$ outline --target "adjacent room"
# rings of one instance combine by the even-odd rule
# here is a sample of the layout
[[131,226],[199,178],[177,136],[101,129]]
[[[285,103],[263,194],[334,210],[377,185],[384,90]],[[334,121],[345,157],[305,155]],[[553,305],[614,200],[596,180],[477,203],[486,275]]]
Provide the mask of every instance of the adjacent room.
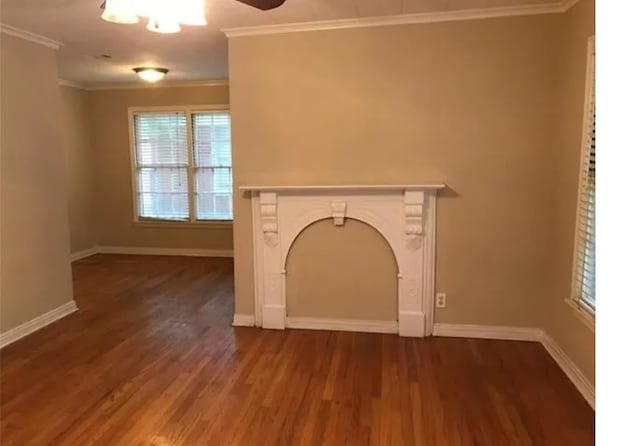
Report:
[[51,445],[590,445],[595,443],[596,184],[595,119],[595,0],[3,0],[1,6],[1,188],[0,443],[4,446]]

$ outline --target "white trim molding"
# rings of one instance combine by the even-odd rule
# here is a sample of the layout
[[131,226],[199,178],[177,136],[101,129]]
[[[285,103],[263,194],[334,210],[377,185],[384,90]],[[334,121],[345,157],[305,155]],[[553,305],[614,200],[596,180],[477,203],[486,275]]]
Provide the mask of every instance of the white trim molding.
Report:
[[421,13],[370,17],[291,23],[252,26],[228,28],[220,30],[229,38],[249,36],[299,32],[318,31],[383,26],[432,23],[496,18],[518,16],[546,14],[555,14],[565,12],[578,1],[576,0],[565,0],[549,3],[472,9],[448,11],[441,11]]
[[593,409],[595,410],[595,387],[580,370],[577,366],[555,341],[544,331],[538,328],[525,327],[493,326],[435,323],[433,332],[434,336],[500,340],[521,341],[540,342],[558,365]]
[[594,120],[595,112],[595,66],[596,60],[595,35],[591,35],[587,42],[583,114],[579,177],[576,187],[577,191],[577,198],[575,212],[574,239],[572,263],[571,296],[567,301],[577,318],[593,331],[595,330],[595,309],[591,309],[586,305],[583,292],[584,288],[583,276],[587,261],[588,215],[588,210],[582,206],[589,201],[589,183],[590,159],[592,144],[592,125],[596,125]]
[[[140,212],[138,194],[140,190],[139,184],[139,171],[147,165],[141,164],[137,153],[135,120],[136,116],[143,114],[153,114],[162,112],[179,113],[184,114],[186,122],[186,143],[187,155],[185,168],[188,180],[188,201],[187,205],[188,217],[185,221],[175,222],[178,227],[189,223],[194,228],[213,224],[212,220],[198,221],[197,216],[196,195],[197,195],[195,174],[197,169],[196,157],[193,150],[195,126],[194,115],[198,112],[216,112],[230,114],[229,104],[202,104],[198,105],[166,106],[133,106],[128,108],[129,144],[131,177],[130,175],[132,198],[132,219],[134,225],[147,224],[152,222],[166,224],[170,223],[165,219],[143,217]],[[217,167],[227,167],[231,173],[233,169],[232,164]],[[231,220],[222,221],[228,224]]]
[[[435,323],[433,329],[433,336],[528,342],[539,342],[543,346],[591,407],[595,410],[595,387],[580,370],[577,366],[555,341],[545,332],[539,328],[529,327],[495,326],[483,325]],[[304,317],[286,317],[285,322],[287,328],[296,329],[322,330],[398,334],[398,321],[384,321],[349,319],[335,319]],[[232,326],[256,326],[254,314],[235,314]]]
[[170,256],[212,257],[233,258],[233,250],[229,249],[192,249],[148,247],[129,247],[107,246],[99,246],[97,252],[103,254],[147,255]]
[[38,34],[34,33],[15,27],[2,23],[0,23],[0,32],[9,35],[25,40],[56,50],[59,50],[63,45],[63,43]]
[[470,338],[481,339],[509,340],[522,341],[530,341],[539,342],[543,331],[537,328],[525,327],[497,326],[435,323],[433,332],[433,336]]
[[64,79],[58,79],[58,85],[88,91],[90,90],[90,88],[82,84],[77,82]]
[[158,83],[145,83],[141,82],[135,83],[117,83],[99,84],[87,87],[87,89],[92,91],[109,90],[151,89],[168,88],[181,88],[204,87],[229,87],[229,79],[213,79],[211,80],[189,81],[160,82]]
[[[595,410],[595,387],[584,375],[571,359],[549,335],[539,328],[527,327],[495,326],[436,323],[433,328],[433,336],[497,340],[536,342],[540,342],[560,368],[567,376],[591,407]],[[349,319],[335,319],[304,317],[286,317],[286,328],[297,329],[322,330],[398,334],[398,321],[384,321]],[[233,326],[255,326],[254,314],[234,314]]]
[[191,230],[198,229],[229,229],[233,228],[233,220],[200,221],[196,221],[192,222],[188,221],[170,221],[154,219],[143,220],[139,219],[132,223],[137,227],[156,228],[175,229],[187,229]]
[[58,85],[89,91],[120,90],[136,90],[140,89],[144,90],[151,89],[176,88],[214,87],[228,87],[230,82],[226,79],[216,80],[188,81],[179,81],[155,83],[114,83],[90,85],[75,81],[63,79],[58,79]]
[[72,262],[86,258],[94,255],[99,253],[99,247],[97,246],[93,246],[93,247],[79,251],[78,251],[71,253],[71,262]]
[[337,226],[344,224],[344,218],[358,220],[371,226],[385,239],[392,251],[396,262],[398,286],[398,335],[412,337],[423,337],[431,334],[433,317],[433,278],[435,274],[435,211],[437,191],[446,186],[437,182],[420,185],[346,185],[324,186],[242,186],[239,190],[252,192],[252,215],[254,279],[254,289],[257,326],[272,329],[287,329],[286,269],[288,254],[297,236],[308,226],[321,219],[332,219]]
[[392,190],[399,191],[413,191],[438,190],[446,188],[446,184],[434,182],[435,183],[413,184],[368,185],[316,185],[300,186],[296,185],[292,186],[275,185],[249,186],[240,186],[238,190],[248,192],[275,192],[302,193],[308,195],[321,193],[346,191],[359,192],[363,192],[388,191]]
[[595,333],[595,313],[591,310],[575,299],[569,298],[570,299],[565,299],[565,303],[570,307],[575,317],[588,328],[591,332]]
[[0,348],[7,346],[32,333],[78,310],[75,300],[72,300],[64,304],[27,322],[0,334]]
[[595,388],[594,384],[590,382],[577,366],[555,341],[548,334],[543,332],[540,341],[550,355],[563,371],[593,409],[595,410]]
[[94,246],[94,247],[81,251],[76,252],[71,254],[71,262],[79,260],[98,254],[144,255],[173,256],[206,257],[234,258],[233,249],[194,249],[172,248],[148,247],[131,247],[109,246]]
[[580,0],[563,0],[562,2],[564,11],[562,12],[566,12],[567,11],[577,4]]
[[235,313],[233,319],[232,326],[237,327],[255,327],[255,316],[252,314],[243,314]]
[[333,319],[306,317],[286,317],[285,324],[287,328],[296,329],[324,330],[358,332],[373,333],[381,333],[398,334],[398,321],[384,321],[370,320],[348,319]]

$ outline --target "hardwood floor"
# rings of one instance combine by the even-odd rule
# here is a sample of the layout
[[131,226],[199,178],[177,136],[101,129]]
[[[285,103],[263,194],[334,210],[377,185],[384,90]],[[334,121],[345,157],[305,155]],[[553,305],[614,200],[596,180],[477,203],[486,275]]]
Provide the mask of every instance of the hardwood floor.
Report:
[[389,335],[290,330],[282,332],[230,327],[233,310],[233,265],[231,259],[98,255],[73,264],[75,297],[81,310],[1,351],[1,445],[315,445],[587,445],[594,444],[594,413],[539,343],[436,338],[412,339]]

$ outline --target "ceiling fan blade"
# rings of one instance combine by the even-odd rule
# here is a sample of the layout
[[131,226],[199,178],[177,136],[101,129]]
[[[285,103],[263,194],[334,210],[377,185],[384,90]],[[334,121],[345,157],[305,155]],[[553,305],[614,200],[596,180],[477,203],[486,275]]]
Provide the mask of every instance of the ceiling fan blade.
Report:
[[276,8],[282,5],[286,0],[236,0],[256,8],[263,10],[268,10]]

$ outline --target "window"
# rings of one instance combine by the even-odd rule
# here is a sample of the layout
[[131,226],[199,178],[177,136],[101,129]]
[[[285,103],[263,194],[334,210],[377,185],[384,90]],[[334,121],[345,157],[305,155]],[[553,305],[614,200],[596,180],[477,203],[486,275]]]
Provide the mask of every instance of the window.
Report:
[[230,122],[229,112],[197,112],[192,115],[193,137],[193,149],[195,170],[196,218],[200,220],[230,220],[232,216],[232,180],[231,157]]
[[574,301],[578,303],[580,308],[594,314],[596,303],[595,289],[596,273],[596,245],[595,235],[596,213],[596,188],[595,117],[595,50],[593,36],[589,41],[583,138],[580,165],[580,172],[577,213],[575,268],[574,274],[573,297]]
[[132,147],[135,193],[135,221],[150,221],[155,220],[185,222],[226,221],[232,219],[232,179],[230,117],[228,110],[177,108],[173,110],[131,110]]

